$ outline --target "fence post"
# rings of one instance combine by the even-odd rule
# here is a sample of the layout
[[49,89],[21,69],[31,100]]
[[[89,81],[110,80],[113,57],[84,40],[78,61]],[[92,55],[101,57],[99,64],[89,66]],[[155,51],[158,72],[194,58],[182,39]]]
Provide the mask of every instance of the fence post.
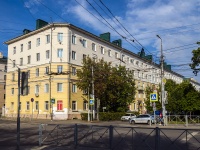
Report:
[[109,127],[109,145],[110,149],[112,149],[113,135],[113,126],[111,124]]
[[188,119],[187,115],[185,115],[186,127],[188,127]]
[[74,129],[74,139],[75,149],[77,147],[78,143],[78,126],[79,125],[75,124]]
[[155,130],[156,134],[155,132],[155,150],[159,150],[160,138],[160,131],[158,127],[156,127]]
[[39,127],[39,146],[43,145],[42,144],[42,124],[40,124]]

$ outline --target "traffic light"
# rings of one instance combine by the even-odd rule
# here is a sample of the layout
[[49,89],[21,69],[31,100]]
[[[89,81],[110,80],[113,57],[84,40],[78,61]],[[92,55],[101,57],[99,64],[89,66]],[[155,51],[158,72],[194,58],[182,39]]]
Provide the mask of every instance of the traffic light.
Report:
[[22,76],[21,79],[21,95],[28,95],[28,72],[22,72],[21,75]]

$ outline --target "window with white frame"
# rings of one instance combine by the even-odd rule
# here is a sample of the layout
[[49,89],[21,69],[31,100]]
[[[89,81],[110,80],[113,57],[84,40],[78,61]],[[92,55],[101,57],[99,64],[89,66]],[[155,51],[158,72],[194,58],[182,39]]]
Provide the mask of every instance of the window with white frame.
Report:
[[82,41],[82,43],[83,47],[87,47],[87,42],[84,38]]
[[76,111],[77,109],[77,102],[76,101],[72,101],[72,111]]
[[127,63],[130,63],[130,59],[131,58],[127,57]]
[[27,58],[27,64],[30,64],[31,62],[31,56],[30,54]]
[[63,49],[58,49],[57,52],[57,56],[58,58],[62,58],[63,56]]
[[39,94],[39,85],[35,85],[35,93],[38,94]]
[[39,68],[36,68],[36,77],[40,76],[39,75]]
[[40,53],[36,53],[36,61],[40,61]]
[[95,51],[96,51],[96,44],[94,43],[92,43],[92,50]]
[[58,42],[62,42],[63,40],[63,33],[58,33],[57,36]]
[[104,47],[102,46],[100,47],[101,51],[101,54],[104,54]]
[[20,47],[20,51],[23,52],[23,44],[21,44]]
[[39,46],[40,44],[40,38],[37,38],[36,41],[36,46]]
[[76,36],[74,35],[72,35],[72,44],[76,44]]
[[45,101],[45,106],[44,104],[45,109],[44,107],[45,110],[49,110],[49,101]]
[[39,101],[35,101],[35,110],[39,110]]
[[45,93],[48,93],[49,91],[49,84],[47,82],[45,85]]
[[49,66],[45,67],[45,73],[46,75],[49,74]]
[[63,69],[63,66],[62,65],[58,65],[57,68],[57,73],[62,73]]
[[62,100],[58,100],[57,103],[57,110],[59,111],[63,110],[63,101]]
[[20,58],[20,66],[24,65],[23,64],[23,58]]
[[46,42],[47,44],[50,43],[50,34],[46,35]]
[[15,81],[15,73],[12,73],[12,81]]
[[76,52],[74,51],[72,51],[72,60],[76,60]]
[[17,61],[13,60],[13,69],[15,67],[16,63],[15,62]]
[[13,47],[13,54],[16,54],[16,47]]
[[28,100],[26,103],[26,110],[30,110],[30,102]]
[[83,103],[83,110],[88,110],[88,103],[89,102],[85,101]]
[[29,41],[28,44],[28,50],[31,49],[31,41]]
[[72,75],[76,75],[76,67],[72,67]]
[[108,50],[108,56],[111,57],[112,55],[111,54],[111,50]]
[[118,53],[116,51],[115,53],[115,57],[117,60],[118,56]]
[[14,88],[11,88],[11,94],[14,95]]
[[46,50],[46,59],[49,59],[50,57],[50,51],[48,50]]
[[77,92],[77,85],[76,84],[72,84],[72,92],[75,93]]
[[57,92],[62,92],[63,90],[63,84],[61,83],[57,83]]

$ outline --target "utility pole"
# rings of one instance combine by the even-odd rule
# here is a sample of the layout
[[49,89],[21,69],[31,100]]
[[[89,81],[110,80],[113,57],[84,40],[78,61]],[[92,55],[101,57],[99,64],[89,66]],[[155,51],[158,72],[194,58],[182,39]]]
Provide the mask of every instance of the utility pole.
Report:
[[164,123],[165,126],[166,124],[166,116],[165,111],[166,113],[165,106],[165,102],[164,98],[165,92],[164,77],[164,58],[162,44],[162,39],[159,35],[155,35],[161,40],[161,54],[160,58],[161,64],[161,98],[162,108],[162,112]]
[[17,116],[17,150],[20,150],[20,77],[21,71],[19,67],[18,69],[18,101]]

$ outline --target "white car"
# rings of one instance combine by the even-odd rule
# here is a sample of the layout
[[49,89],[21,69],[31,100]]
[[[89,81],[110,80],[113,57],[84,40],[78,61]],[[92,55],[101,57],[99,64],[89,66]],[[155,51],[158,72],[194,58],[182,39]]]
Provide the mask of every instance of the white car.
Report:
[[121,121],[127,121],[131,119],[131,118],[135,118],[137,116],[135,114],[131,113],[126,113],[125,115],[121,117]]
[[137,117],[133,118],[132,118],[129,120],[130,124],[141,123],[151,124],[149,123],[153,124],[154,123],[154,119],[153,116],[152,116],[149,114],[144,114],[142,115],[138,115]]

